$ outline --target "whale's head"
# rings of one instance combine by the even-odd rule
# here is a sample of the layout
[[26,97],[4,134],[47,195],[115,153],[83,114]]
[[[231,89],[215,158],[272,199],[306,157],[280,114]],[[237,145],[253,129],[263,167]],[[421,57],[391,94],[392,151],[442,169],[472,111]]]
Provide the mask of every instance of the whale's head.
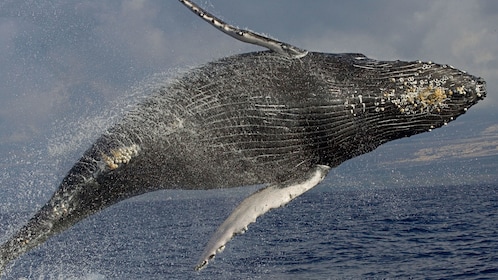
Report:
[[476,77],[450,66],[430,62],[380,61],[369,59],[364,56],[349,55],[351,65],[348,82],[355,85],[358,90],[355,97],[348,100],[352,114],[365,116],[369,120],[374,119],[377,124],[374,129],[391,136],[384,140],[390,140],[429,131],[447,124],[466,112],[471,107],[486,96],[485,81],[481,78]]
[[[390,76],[386,77],[387,81],[386,86],[381,89],[381,103],[385,104],[389,104],[393,113],[408,122],[421,123],[424,129],[429,130],[444,125],[465,113],[468,109],[486,96],[485,81],[481,78],[473,76],[447,65],[441,65],[429,62],[395,62]],[[382,110],[380,103],[378,109]]]

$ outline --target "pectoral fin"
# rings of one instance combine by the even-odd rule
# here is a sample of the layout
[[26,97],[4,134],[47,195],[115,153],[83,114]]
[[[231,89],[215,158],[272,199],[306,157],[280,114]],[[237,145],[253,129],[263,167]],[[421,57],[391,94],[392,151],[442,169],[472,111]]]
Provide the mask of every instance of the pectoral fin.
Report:
[[323,165],[317,165],[306,173],[303,177],[297,180],[288,181],[281,184],[275,184],[259,190],[242,201],[211,237],[195,269],[201,271],[215,255],[223,250],[227,242],[234,236],[245,232],[248,225],[255,222],[257,218],[272,209],[280,207],[286,204],[292,200],[320,183],[328,173],[330,167]]
[[299,48],[284,42],[279,41],[257,33],[248,30],[240,29],[232,25],[228,24],[220,19],[204,10],[193,2],[186,0],[179,0],[193,12],[198,15],[207,22],[221,31],[238,40],[264,47],[286,56],[293,58],[301,58],[308,54],[308,51]]

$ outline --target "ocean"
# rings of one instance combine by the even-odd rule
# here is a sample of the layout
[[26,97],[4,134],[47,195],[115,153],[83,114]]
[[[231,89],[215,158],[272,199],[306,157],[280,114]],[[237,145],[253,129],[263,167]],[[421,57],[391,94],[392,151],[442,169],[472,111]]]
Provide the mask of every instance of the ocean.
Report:
[[[210,235],[244,196],[232,191],[230,195],[225,195],[226,190],[198,191],[161,191],[140,199],[124,201],[89,218],[18,259],[2,279],[498,279],[498,185],[371,188],[337,188],[323,185],[301,196],[283,208],[274,210],[259,218],[245,234],[236,236],[216,258],[203,270],[197,273],[193,269]],[[19,213],[1,213],[0,224],[20,224]],[[22,214],[27,218],[31,213]]]

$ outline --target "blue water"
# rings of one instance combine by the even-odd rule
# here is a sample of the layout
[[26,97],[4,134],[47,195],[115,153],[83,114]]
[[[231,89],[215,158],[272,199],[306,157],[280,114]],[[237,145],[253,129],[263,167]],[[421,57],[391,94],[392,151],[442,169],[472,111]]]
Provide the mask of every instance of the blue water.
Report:
[[[228,244],[227,248],[202,272],[194,272],[193,267],[210,235],[242,197],[232,196],[219,196],[219,191],[202,192],[194,197],[176,196],[168,200],[168,191],[155,193],[156,199],[149,201],[136,200],[126,201],[88,219],[16,261],[5,279],[246,279],[498,279],[498,185],[479,186],[393,188],[385,189],[337,189],[322,187],[305,194],[285,207],[269,213],[250,226],[246,234],[238,236]],[[4,215],[1,222],[17,223]]]

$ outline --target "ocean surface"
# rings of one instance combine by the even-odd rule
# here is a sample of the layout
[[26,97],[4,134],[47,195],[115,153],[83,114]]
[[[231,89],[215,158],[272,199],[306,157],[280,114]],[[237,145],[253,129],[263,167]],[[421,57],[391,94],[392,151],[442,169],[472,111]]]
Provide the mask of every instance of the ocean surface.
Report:
[[[210,235],[235,206],[245,195],[220,195],[224,190],[207,191],[191,196],[193,192],[161,191],[142,199],[124,201],[84,221],[17,260],[3,279],[498,279],[498,186],[494,185],[376,188],[361,188],[351,189],[322,186],[303,195],[285,207],[274,210],[259,218],[246,233],[233,239],[208,267],[200,272],[192,271]],[[19,213],[0,213],[0,224],[20,224]]]

